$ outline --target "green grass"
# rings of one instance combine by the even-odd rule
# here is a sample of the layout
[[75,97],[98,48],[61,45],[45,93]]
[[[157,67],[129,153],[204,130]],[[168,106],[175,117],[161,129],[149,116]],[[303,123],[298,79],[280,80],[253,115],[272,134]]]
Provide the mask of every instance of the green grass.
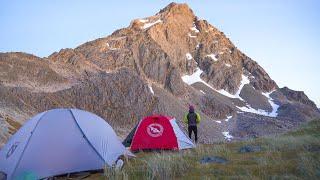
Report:
[[[96,175],[90,178],[105,179],[320,179],[320,120],[315,120],[304,125],[297,130],[281,135],[270,137],[253,139],[241,142],[225,143],[209,145],[199,145],[194,149],[177,152],[142,152],[137,154],[137,158],[131,159],[127,162],[122,170],[118,171],[106,169],[104,175]],[[230,161],[226,164],[200,164],[200,160],[205,156],[219,156],[225,158]],[[262,151],[250,153],[239,153],[239,148],[245,145],[258,145],[262,147]]]

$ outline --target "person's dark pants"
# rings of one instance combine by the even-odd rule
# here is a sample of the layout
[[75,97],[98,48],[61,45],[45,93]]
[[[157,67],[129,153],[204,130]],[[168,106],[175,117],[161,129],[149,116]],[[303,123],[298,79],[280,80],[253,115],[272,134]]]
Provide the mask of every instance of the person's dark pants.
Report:
[[189,138],[192,139],[191,135],[192,137],[192,132],[194,132],[195,137],[195,141],[196,143],[198,139],[197,136],[197,126],[188,126],[188,128]]

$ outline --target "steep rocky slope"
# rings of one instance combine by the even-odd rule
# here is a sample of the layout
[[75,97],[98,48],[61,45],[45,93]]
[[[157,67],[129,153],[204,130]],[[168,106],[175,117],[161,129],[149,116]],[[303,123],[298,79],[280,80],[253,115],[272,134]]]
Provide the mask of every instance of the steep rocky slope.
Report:
[[[315,117],[320,116],[320,112],[315,105],[304,93],[291,90],[287,88],[279,88],[262,67],[244,54],[221,32],[206,21],[198,19],[186,4],[171,3],[155,15],[147,18],[133,20],[127,28],[119,29],[109,36],[85,43],[73,49],[63,49],[45,58],[40,58],[23,53],[0,53],[0,115],[8,117],[21,124],[30,117],[42,111],[57,107],[74,107],[84,109],[95,113],[106,119],[116,130],[121,137],[125,136],[141,117],[155,113],[168,114],[181,120],[189,104],[194,104],[202,116],[203,121],[200,125],[200,142],[209,143],[222,140],[232,140],[283,132]],[[1,142],[5,142],[12,132],[4,119],[0,118],[2,131]]]

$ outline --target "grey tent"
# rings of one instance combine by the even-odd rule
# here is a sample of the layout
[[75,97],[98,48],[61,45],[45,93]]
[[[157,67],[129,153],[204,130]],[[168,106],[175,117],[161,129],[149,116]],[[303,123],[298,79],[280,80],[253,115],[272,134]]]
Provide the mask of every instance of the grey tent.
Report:
[[121,155],[128,156],[134,156],[122,144],[119,140],[116,134],[112,128],[106,121],[94,114],[84,111],[76,109],[55,109],[38,114],[26,122],[23,127],[12,136],[4,147],[0,150],[0,173],[8,179],[23,179],[26,175],[30,176],[30,174],[34,177],[38,179],[74,172],[86,171],[103,169],[104,166],[112,166]]

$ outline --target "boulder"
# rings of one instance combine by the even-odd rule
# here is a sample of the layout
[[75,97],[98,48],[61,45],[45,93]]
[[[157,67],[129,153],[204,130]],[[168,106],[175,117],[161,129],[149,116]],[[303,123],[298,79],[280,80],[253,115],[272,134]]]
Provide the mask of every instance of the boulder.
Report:
[[246,146],[242,146],[239,150],[240,153],[244,153],[255,152],[260,152],[262,150],[261,146],[257,145],[244,145]]
[[251,85],[247,84],[245,84],[240,93],[240,97],[241,97],[254,108],[256,109],[260,109],[264,110],[268,112],[271,112],[272,110],[272,108],[269,102],[268,101],[267,97],[263,96],[260,92],[254,89]]
[[315,103],[309,99],[303,91],[296,91],[292,90],[287,87],[284,87],[279,89],[282,93],[284,95],[291,101],[295,101],[301,103],[305,105],[310,106],[316,110],[319,111]]
[[207,156],[205,157],[203,157],[200,161],[201,164],[215,163],[220,164],[225,164],[229,162],[228,160],[222,157],[216,156],[210,156],[212,157]]

